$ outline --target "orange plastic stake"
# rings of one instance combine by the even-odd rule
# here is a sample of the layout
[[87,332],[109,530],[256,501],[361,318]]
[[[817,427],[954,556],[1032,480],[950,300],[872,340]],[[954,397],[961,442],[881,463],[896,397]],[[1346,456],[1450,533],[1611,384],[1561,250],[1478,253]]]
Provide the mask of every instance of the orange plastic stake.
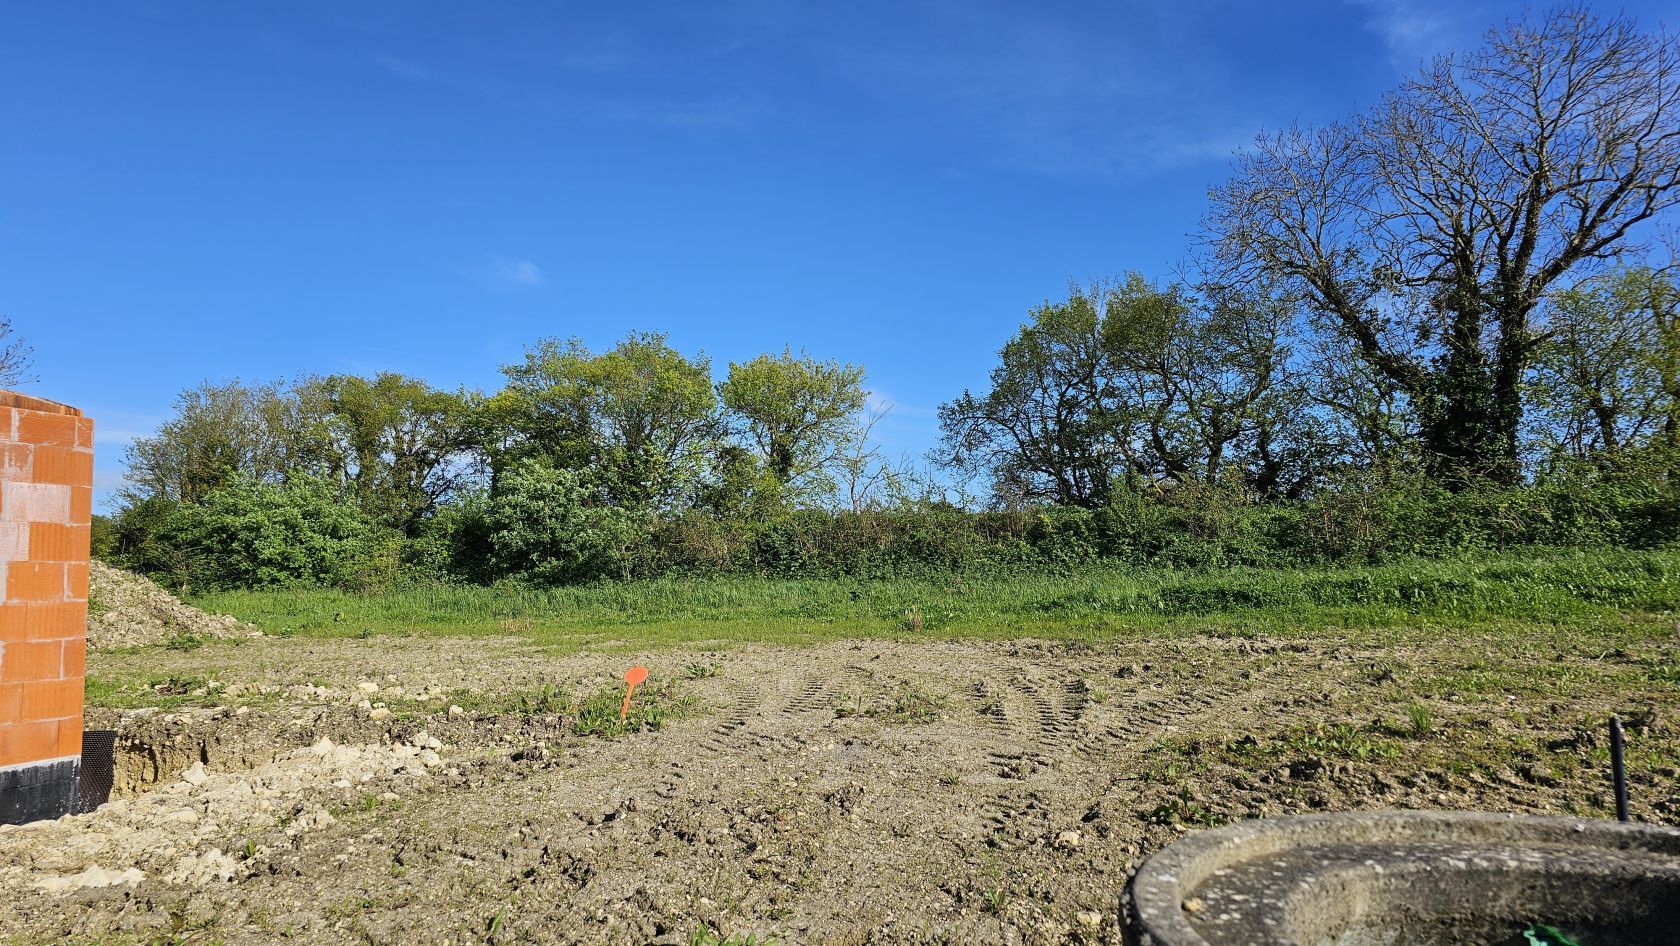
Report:
[[641,666],[634,666],[625,671],[624,678],[627,684],[627,690],[621,710],[621,723],[626,719],[634,688],[647,680],[648,670]]

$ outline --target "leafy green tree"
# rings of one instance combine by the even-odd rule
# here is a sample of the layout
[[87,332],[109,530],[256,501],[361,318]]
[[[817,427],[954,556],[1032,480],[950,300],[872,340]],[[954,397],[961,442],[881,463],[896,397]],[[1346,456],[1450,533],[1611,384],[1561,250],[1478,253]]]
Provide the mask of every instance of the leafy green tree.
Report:
[[980,396],[967,391],[938,410],[943,433],[942,459],[950,466],[969,473],[989,473],[996,497],[1007,506],[1041,499],[1064,505],[1097,506],[1106,502],[1108,491],[1126,464],[1108,361],[1103,332],[1104,288],[1072,291],[1066,302],[1044,303],[1029,313],[1029,320],[999,352],[1000,364],[990,372],[990,389]]
[[599,490],[586,472],[554,467],[529,457],[506,470],[483,511],[484,534],[496,572],[545,585],[610,578],[630,578],[638,545],[646,533],[644,518],[627,508],[602,503]]
[[745,362],[731,362],[726,379],[717,387],[721,400],[756,449],[763,466],[764,486],[774,490],[782,501],[792,501],[827,491],[833,485],[825,474],[855,432],[867,398],[862,367],[832,360],[820,361],[803,352],[797,355],[787,348],[779,355],[764,354]]
[[1462,485],[1484,477],[1505,485],[1519,482],[1523,383],[1546,337],[1540,326],[1548,296],[1595,267],[1629,252],[1638,226],[1680,203],[1680,96],[1680,51],[1669,34],[1641,32],[1627,17],[1600,17],[1581,5],[1515,20],[1489,33],[1485,47],[1468,55],[1440,57],[1364,115],[1327,126],[1265,135],[1239,161],[1235,176],[1212,193],[1211,229],[1218,255],[1234,280],[1264,275],[1299,295],[1322,327],[1345,337],[1364,361],[1403,391],[1417,417],[1427,457],[1438,476]]
[[1103,507],[1120,479],[1134,479],[1149,484],[1217,481],[1231,474],[1269,492],[1300,493],[1314,466],[1303,393],[1287,369],[1292,356],[1288,337],[1291,309],[1277,298],[1224,291],[1196,294],[1178,286],[1159,287],[1134,274],[1119,282],[1072,289],[1066,302],[1042,304],[1002,351],[985,395],[965,394],[940,408],[945,462],[962,470],[992,474],[995,499],[1005,506],[1041,501],[1084,507]]
[[127,449],[125,458],[128,469],[126,496],[131,503],[151,497],[196,504],[213,491],[240,477],[273,482],[295,469],[285,421],[292,409],[293,394],[278,384],[248,385],[237,380],[223,383],[207,382],[179,394],[174,403],[174,416],[162,424],[154,435],[136,439]]
[[1289,337],[1293,310],[1288,300],[1262,292],[1243,292],[1214,287],[1198,294],[1179,286],[1158,287],[1134,274],[1106,291],[1102,329],[1104,372],[1113,393],[1112,414],[1120,420],[1118,441],[1131,472],[1156,480],[1213,483],[1232,475],[1269,491],[1299,492],[1310,475],[1311,461],[1297,455],[1303,450],[1304,396],[1288,368],[1293,355]]
[[331,445],[332,473],[342,478],[347,491],[374,519],[411,537],[418,535],[426,518],[472,474],[471,452],[478,440],[473,422],[475,399],[467,393],[436,390],[424,381],[385,371],[371,379],[352,375],[336,375],[311,382],[306,399],[323,412],[327,440]]
[[1680,445],[1675,436],[1680,427],[1680,326],[1675,318],[1680,292],[1669,275],[1643,266],[1616,271],[1561,293],[1552,308],[1545,345],[1537,358],[1530,386],[1537,409],[1535,421],[1542,444],[1573,458],[1617,466],[1626,460],[1630,451],[1653,447],[1671,450]]
[[560,468],[597,470],[612,501],[632,506],[668,506],[688,496],[703,473],[719,432],[709,361],[703,356],[690,359],[670,347],[662,333],[633,333],[606,353],[592,354],[577,340],[546,339],[527,350],[523,363],[503,367],[509,384],[491,400],[492,424],[498,429],[497,450],[503,462],[536,456]]

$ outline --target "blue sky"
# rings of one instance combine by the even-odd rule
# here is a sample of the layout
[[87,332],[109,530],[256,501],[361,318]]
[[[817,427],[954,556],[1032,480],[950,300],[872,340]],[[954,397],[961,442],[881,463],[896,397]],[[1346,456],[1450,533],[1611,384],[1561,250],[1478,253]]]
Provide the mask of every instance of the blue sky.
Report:
[[[602,349],[632,329],[665,330],[679,349],[709,353],[716,366],[788,345],[866,365],[876,398],[894,407],[877,431],[891,452],[918,454],[936,440],[935,406],[985,378],[996,351],[1032,305],[1078,282],[1131,269],[1169,276],[1231,154],[1265,127],[1329,120],[1363,107],[1429,54],[1468,45],[1514,5],[1467,0],[1102,3],[887,2],[559,3],[290,0],[284,2],[57,0],[12,5],[0,46],[0,311],[35,348],[39,381],[25,390],[84,407],[99,424],[98,476],[105,490],[119,482],[123,444],[161,422],[175,393],[202,380],[396,370],[445,386],[495,387],[499,368],[539,336],[577,336]],[[1629,5],[1645,24],[1676,20],[1677,1]]]

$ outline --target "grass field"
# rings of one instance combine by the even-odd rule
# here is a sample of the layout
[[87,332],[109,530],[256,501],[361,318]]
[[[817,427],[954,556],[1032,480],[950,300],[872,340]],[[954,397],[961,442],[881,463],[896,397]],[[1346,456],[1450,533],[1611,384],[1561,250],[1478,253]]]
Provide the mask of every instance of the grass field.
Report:
[[1444,627],[1580,634],[1673,634],[1664,616],[1680,608],[1680,550],[1590,552],[1558,551],[1356,567],[1299,570],[1237,569],[1201,571],[1095,569],[1014,577],[971,577],[865,581],[841,579],[682,578],[549,589],[430,585],[373,593],[315,590],[235,591],[197,596],[193,602],[209,610],[237,615],[272,634],[341,637],[393,634],[514,634],[560,649],[701,645],[710,647],[733,642],[814,643],[856,637],[931,639],[1036,637],[1105,640],[1133,635],[1190,633],[1334,635],[1373,641],[1432,636]]

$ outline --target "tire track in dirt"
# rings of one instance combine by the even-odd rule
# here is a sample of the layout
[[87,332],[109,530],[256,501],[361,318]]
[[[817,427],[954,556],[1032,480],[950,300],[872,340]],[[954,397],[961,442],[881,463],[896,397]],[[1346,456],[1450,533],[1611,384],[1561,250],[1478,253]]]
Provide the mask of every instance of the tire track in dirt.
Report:
[[977,685],[976,692],[996,710],[987,717],[1001,744],[985,754],[996,778],[1003,781],[981,805],[981,823],[990,845],[1011,849],[1021,847],[1042,833],[1034,824],[1048,820],[1040,794],[1031,784],[1036,778],[1051,771],[1056,765],[1055,756],[1064,756],[1075,738],[1065,715],[1038,683],[1021,673],[1015,673],[1004,686]]
[[744,742],[740,735],[759,713],[763,700],[763,694],[758,688],[748,686],[734,691],[735,699],[708,733],[698,740],[686,761],[673,759],[668,765],[668,776],[655,790],[655,794],[662,799],[670,799],[677,795],[683,782],[688,778],[686,768],[694,763],[712,761],[726,754],[743,748]]
[[1272,661],[1262,665],[1243,668],[1247,676],[1233,676],[1227,679],[1147,687],[1140,680],[1127,692],[1112,695],[1094,716],[1096,740],[1124,749],[1142,751],[1164,738],[1192,725],[1201,723],[1218,714],[1243,712],[1248,710],[1246,697],[1265,688],[1269,679],[1292,669],[1291,662]]

